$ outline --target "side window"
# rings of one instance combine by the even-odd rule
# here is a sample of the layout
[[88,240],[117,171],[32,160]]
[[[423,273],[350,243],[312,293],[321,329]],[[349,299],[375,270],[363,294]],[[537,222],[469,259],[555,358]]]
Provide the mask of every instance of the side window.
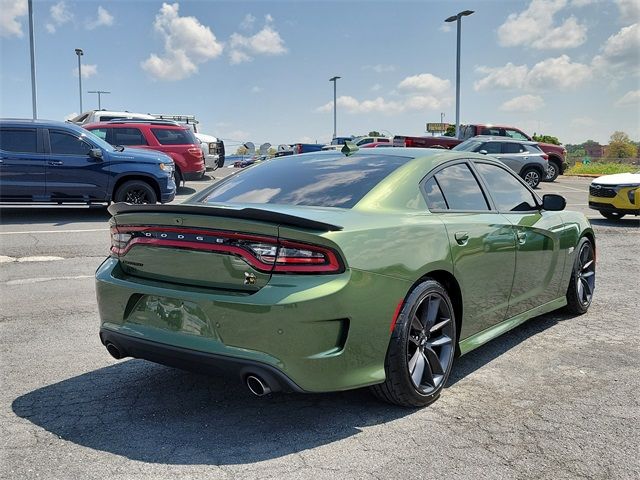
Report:
[[498,210],[502,212],[519,211],[527,211],[537,209],[534,195],[513,175],[497,165],[482,163],[476,163],[477,168],[487,184],[490,193]]
[[479,149],[480,150],[477,151],[484,150],[489,154],[498,154],[502,153],[501,146],[501,142],[485,142]]
[[109,129],[103,128],[99,129],[95,129],[91,130],[92,133],[101,139],[107,141],[106,139],[108,130]]
[[129,146],[134,145],[148,145],[148,144],[144,136],[140,130],[136,128],[113,128],[112,131],[113,145],[125,145]]
[[89,150],[93,147],[74,135],[56,131],[49,131],[50,137],[51,153],[56,154],[83,155],[88,155]]
[[435,178],[449,209],[453,210],[472,211],[482,211],[489,210],[488,204],[474,175],[466,164],[458,164],[447,167],[435,174]]
[[37,134],[36,129],[18,129],[4,128],[0,130],[0,149],[11,152],[20,153],[37,153]]
[[379,138],[375,141],[379,142],[383,142],[383,143],[391,141],[387,138]]
[[427,204],[430,210],[447,210],[447,205],[441,190],[434,176],[425,183],[424,187],[427,199]]
[[505,142],[503,143],[502,144],[502,153],[509,154],[521,153],[525,151],[525,149],[520,144],[513,142]]
[[529,140],[523,133],[517,130],[510,129],[506,129],[505,131],[506,135],[512,138],[522,140]]
[[360,145],[369,144],[367,143],[372,143],[374,140],[371,138],[365,138],[367,139],[363,139],[359,144]]

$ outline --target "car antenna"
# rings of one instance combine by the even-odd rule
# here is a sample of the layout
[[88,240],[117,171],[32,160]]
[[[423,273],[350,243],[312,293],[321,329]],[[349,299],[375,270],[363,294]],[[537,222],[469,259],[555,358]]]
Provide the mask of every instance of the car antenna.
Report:
[[349,156],[358,151],[359,147],[354,143],[350,141],[345,141],[344,145],[341,150],[341,151],[345,156]]

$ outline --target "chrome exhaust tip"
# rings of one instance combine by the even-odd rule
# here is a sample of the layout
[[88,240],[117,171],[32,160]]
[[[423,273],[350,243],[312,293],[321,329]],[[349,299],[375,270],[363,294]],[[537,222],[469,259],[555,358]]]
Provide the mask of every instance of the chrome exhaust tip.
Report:
[[254,375],[250,375],[246,377],[246,385],[250,392],[257,396],[263,396],[268,394],[272,392],[271,388],[260,378]]

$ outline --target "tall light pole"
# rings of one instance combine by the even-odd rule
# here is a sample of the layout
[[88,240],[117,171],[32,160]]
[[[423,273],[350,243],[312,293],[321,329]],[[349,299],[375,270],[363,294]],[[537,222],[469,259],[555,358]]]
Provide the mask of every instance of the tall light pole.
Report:
[[334,124],[333,139],[335,139],[337,135],[337,96],[336,94],[337,90],[336,88],[337,80],[341,78],[342,77],[336,76],[333,77],[328,80],[333,83],[334,97],[333,103],[334,109]]
[[461,42],[461,17],[471,15],[474,11],[466,10],[447,18],[445,22],[457,22],[457,46],[456,69],[456,138],[460,138],[460,64]]
[[79,48],[75,48],[75,52],[78,57],[78,69],[79,91],[79,96],[80,110],[79,114],[83,113],[82,96],[82,82],[81,77],[82,79],[81,64],[81,57],[83,54],[83,50]]
[[32,0],[28,0],[29,33],[30,45],[31,78],[32,96],[32,111],[33,119],[37,119],[37,102],[36,79],[35,54],[34,33],[33,13],[33,9]]
[[101,94],[109,94],[112,92],[106,91],[96,90],[98,91],[88,91],[88,93],[92,93],[97,94],[98,98],[98,110],[101,110]]

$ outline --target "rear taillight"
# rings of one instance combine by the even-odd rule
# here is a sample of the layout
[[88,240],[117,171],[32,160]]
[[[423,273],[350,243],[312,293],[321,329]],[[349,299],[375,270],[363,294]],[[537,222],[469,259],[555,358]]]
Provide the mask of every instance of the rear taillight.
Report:
[[202,158],[203,156],[203,154],[201,148],[197,147],[190,147],[187,151],[188,151],[188,153],[197,158]]
[[344,271],[344,266],[336,252],[328,247],[265,236],[257,236],[225,231],[199,230],[168,227],[142,226],[124,226],[111,228],[111,252],[115,257],[123,256],[137,245],[144,245],[221,253],[240,257],[256,269],[263,272],[296,273],[339,273]]
[[298,154],[302,153],[302,145],[300,144],[295,144],[292,149],[294,154]]
[[547,154],[542,154],[544,155],[541,155],[544,160],[547,161],[548,161],[549,157]]

